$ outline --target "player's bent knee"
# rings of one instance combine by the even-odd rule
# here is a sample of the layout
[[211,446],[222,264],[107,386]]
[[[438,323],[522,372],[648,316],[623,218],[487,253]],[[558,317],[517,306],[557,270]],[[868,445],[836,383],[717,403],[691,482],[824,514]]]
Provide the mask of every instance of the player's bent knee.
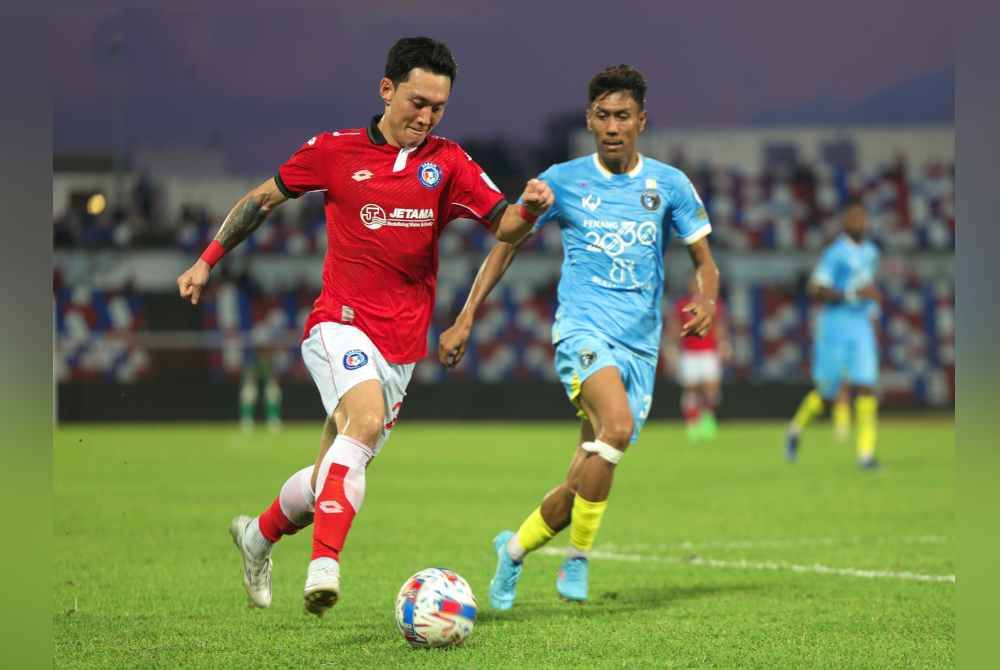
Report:
[[366,412],[351,416],[347,425],[346,434],[370,447],[374,446],[381,435],[384,428],[385,421],[384,414],[380,412]]
[[630,417],[627,419],[623,419],[609,422],[604,425],[602,430],[601,441],[611,445],[618,450],[623,451],[626,449],[630,441],[633,430],[633,423]]
[[594,453],[609,463],[615,465],[620,461],[624,454],[624,449],[617,448],[601,440],[596,440],[582,444],[581,448],[591,453]]

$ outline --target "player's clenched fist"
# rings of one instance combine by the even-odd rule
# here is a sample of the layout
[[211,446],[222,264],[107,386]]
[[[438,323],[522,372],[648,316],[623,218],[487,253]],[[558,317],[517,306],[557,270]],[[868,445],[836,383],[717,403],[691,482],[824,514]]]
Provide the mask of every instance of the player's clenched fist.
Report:
[[539,215],[545,212],[554,202],[554,195],[548,184],[543,181],[536,179],[531,179],[527,183],[525,188],[520,198],[521,203],[534,215]]
[[455,367],[460,363],[466,351],[466,347],[471,331],[471,323],[459,320],[441,334],[439,341],[439,349],[438,354],[440,362],[447,368]]
[[196,305],[198,304],[202,291],[208,281],[211,267],[203,260],[199,259],[191,267],[178,277],[177,282],[181,297],[190,300],[191,304]]

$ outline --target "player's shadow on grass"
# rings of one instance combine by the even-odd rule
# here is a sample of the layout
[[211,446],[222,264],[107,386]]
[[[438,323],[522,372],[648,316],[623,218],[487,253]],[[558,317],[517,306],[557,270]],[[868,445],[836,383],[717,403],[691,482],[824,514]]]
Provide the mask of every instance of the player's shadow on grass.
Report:
[[[488,625],[495,623],[514,623],[546,618],[572,616],[581,618],[602,617],[618,613],[645,610],[667,609],[683,601],[742,593],[762,589],[762,584],[702,584],[691,586],[655,586],[632,588],[615,592],[600,592],[584,605],[575,604],[561,601],[553,594],[550,602],[527,601],[511,610],[502,612],[492,609],[486,604],[481,605],[477,614],[477,624]],[[341,641],[351,645],[377,646],[387,642],[384,632],[371,630],[369,624],[357,624],[358,633]],[[393,636],[392,645],[397,642]]]
[[545,603],[530,601],[509,611],[500,612],[487,607],[481,607],[477,616],[477,623],[523,621],[555,615],[573,614],[584,617],[603,616],[614,613],[671,608],[681,601],[747,592],[763,588],[762,584],[701,584],[693,586],[657,586],[641,587],[609,592],[600,592],[583,605],[561,601],[553,594],[551,602]]

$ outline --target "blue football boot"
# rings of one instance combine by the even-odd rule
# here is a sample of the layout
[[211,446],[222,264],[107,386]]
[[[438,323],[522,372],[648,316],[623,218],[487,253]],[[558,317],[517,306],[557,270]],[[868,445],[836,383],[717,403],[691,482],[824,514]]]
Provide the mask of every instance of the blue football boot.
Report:
[[512,608],[516,593],[516,587],[523,568],[522,563],[516,562],[508,555],[507,544],[514,533],[508,530],[499,533],[493,540],[493,544],[497,558],[497,566],[495,574],[490,583],[489,594],[490,605],[494,608],[500,610],[508,610]]
[[791,432],[789,432],[786,439],[785,452],[786,460],[790,463],[794,463],[797,461],[799,441],[799,435]]
[[565,560],[559,571],[557,579],[557,591],[563,599],[575,602],[586,602],[588,592],[588,559],[584,557],[572,557]]
[[880,468],[880,464],[874,457],[870,457],[866,459],[860,459],[858,462],[858,468],[865,470],[876,470]]

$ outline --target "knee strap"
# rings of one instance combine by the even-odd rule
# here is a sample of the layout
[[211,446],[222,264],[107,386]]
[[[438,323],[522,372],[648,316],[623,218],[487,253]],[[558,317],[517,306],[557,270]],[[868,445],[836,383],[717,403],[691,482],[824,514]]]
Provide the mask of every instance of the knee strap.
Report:
[[624,455],[624,451],[619,450],[611,445],[599,440],[589,442],[585,442],[581,444],[581,448],[588,452],[595,453],[607,461],[612,464],[617,464]]

